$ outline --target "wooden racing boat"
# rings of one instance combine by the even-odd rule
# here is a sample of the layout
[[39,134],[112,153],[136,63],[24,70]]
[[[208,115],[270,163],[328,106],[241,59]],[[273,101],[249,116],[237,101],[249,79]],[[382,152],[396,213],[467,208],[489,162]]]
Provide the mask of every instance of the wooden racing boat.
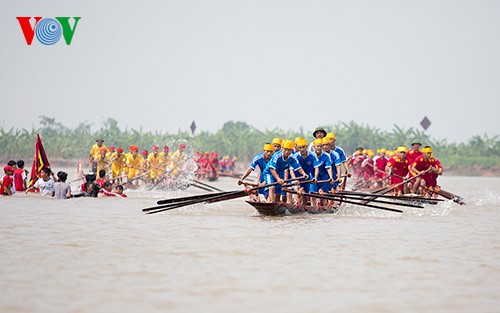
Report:
[[295,214],[308,213],[315,214],[326,213],[333,214],[338,212],[338,207],[326,207],[322,209],[317,208],[312,206],[294,206],[296,205],[280,202],[273,203],[261,202],[255,202],[246,200],[246,202],[255,208],[261,215],[270,216],[290,215]]

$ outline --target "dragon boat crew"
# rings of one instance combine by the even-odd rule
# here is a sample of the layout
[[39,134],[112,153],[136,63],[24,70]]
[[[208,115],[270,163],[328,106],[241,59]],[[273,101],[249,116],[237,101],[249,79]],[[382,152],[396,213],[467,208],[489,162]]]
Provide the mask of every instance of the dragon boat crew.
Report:
[[[443,168],[441,163],[432,153],[431,157],[434,161],[433,168],[430,172],[423,175],[426,182],[428,188],[429,188],[430,192],[432,192],[440,188],[437,184],[437,179],[441,174],[442,176]],[[435,194],[433,195],[436,197],[439,195]]]
[[425,146],[422,150],[421,156],[417,157],[414,161],[409,167],[411,172],[414,176],[418,175],[422,173],[422,175],[416,178],[412,186],[412,193],[417,193],[422,195],[425,194],[424,189],[427,185],[426,183],[430,182],[431,175],[430,175],[429,171],[432,171],[435,161],[432,155],[432,148],[429,146]]
[[374,161],[373,160],[374,154],[373,150],[368,150],[367,154],[367,158],[361,163],[361,165],[363,172],[363,179],[366,185],[371,189],[372,189],[373,182],[375,177],[374,165]]
[[358,182],[361,178],[362,176],[362,172],[361,165],[364,159],[364,156],[362,152],[364,150],[362,147],[358,147],[353,155],[351,163],[353,174],[353,180],[354,182]]
[[289,169],[291,167],[295,170],[299,170],[299,173],[307,179],[307,175],[301,167],[296,158],[291,155],[293,150],[294,142],[290,140],[283,140],[281,150],[273,154],[273,155],[267,164],[264,172],[264,176],[266,184],[270,184],[279,183],[276,185],[266,187],[269,195],[268,202],[276,202],[276,194],[281,194],[284,181],[288,179]]
[[[264,171],[266,166],[274,152],[274,146],[270,143],[266,143],[263,147],[263,151],[254,156],[252,161],[247,169],[238,181],[238,185],[242,184],[246,177],[248,177],[252,171],[255,171],[258,166],[259,170],[259,184],[265,184]],[[268,198],[268,192],[264,189],[266,188],[262,188],[258,190],[258,194],[263,195],[264,198]],[[256,197],[251,195],[250,199],[253,201],[260,201],[260,197]]]
[[149,175],[150,180],[153,182],[155,181],[162,175],[163,171],[161,167],[161,163],[162,159],[159,153],[159,148],[156,144],[152,147],[152,151],[147,157],[147,164],[151,171]]
[[122,182],[121,176],[123,171],[124,166],[126,163],[126,157],[124,153],[123,155],[123,148],[119,147],[118,147],[116,151],[110,156],[111,164],[111,174],[114,184],[116,179],[116,183],[121,184]]
[[185,144],[180,144],[178,150],[175,151],[171,156],[171,162],[169,167],[171,176],[174,177],[178,176],[181,173],[183,164],[186,156],[186,151],[185,153],[186,148]]
[[98,172],[97,167],[97,162],[95,162],[95,157],[99,156],[101,152],[101,148],[103,148],[107,150],[105,151],[109,151],[105,144],[104,145],[104,141],[101,137],[96,140],[96,144],[94,144],[91,148],[88,158],[88,163],[91,164],[92,172],[96,173]]
[[116,152],[116,148],[115,146],[111,146],[110,145],[109,150],[106,155],[109,159],[111,159],[111,155],[112,155]]
[[[336,137],[334,133],[328,133],[325,137],[330,139],[330,150],[336,152],[340,158],[340,162],[344,168],[346,176],[350,174],[349,166],[348,162],[344,149],[336,145]],[[339,178],[341,173],[342,172],[338,172]],[[333,160],[332,159],[332,164],[334,164]]]
[[314,153],[315,149],[314,148],[314,140],[319,139],[321,139],[327,136],[327,134],[326,130],[322,127],[317,127],[313,132],[312,134],[314,138],[309,145],[308,150],[312,153]]
[[381,148],[377,150],[378,154],[374,159],[374,166],[375,178],[377,186],[378,187],[385,187],[387,184],[387,178],[386,180],[387,175],[385,171],[387,163],[389,159],[386,156],[386,152],[387,152],[385,148]]
[[101,170],[105,170],[107,172],[108,172],[110,164],[110,160],[108,156],[108,152],[109,152],[106,148],[102,147],[100,150],[100,153],[94,156],[94,161],[97,165],[97,166],[96,170],[98,174]]
[[333,188],[333,181],[334,181],[332,169],[332,161],[330,155],[330,151],[324,151],[325,145],[329,150],[329,139],[325,138],[319,138],[313,141],[314,151],[314,155],[316,158],[315,170],[314,175],[314,179],[316,183],[311,185],[310,191],[313,193],[331,193]]
[[411,144],[412,146],[412,148],[407,152],[407,156],[406,156],[408,160],[410,165],[418,158],[422,156],[422,152],[420,151],[421,143],[418,141],[416,141]]
[[[306,174],[311,178],[315,176],[315,166],[318,166],[318,160],[314,153],[309,151],[307,142],[305,138],[296,139],[295,144],[297,152],[292,155],[295,157]],[[297,186],[299,191],[308,193],[311,192],[311,183],[301,183],[307,179],[303,178],[299,180],[300,184]],[[298,194],[293,196],[294,204],[299,205],[307,205],[308,198],[301,195],[302,194]],[[290,171],[292,178],[297,178],[295,177],[301,176],[299,171],[292,168],[290,168]]]
[[[409,163],[406,157],[407,148],[403,146],[399,146],[396,150],[397,152],[388,162],[386,167],[386,171],[390,179],[391,184],[398,184],[402,182],[408,174],[409,170]],[[403,184],[399,186],[395,191],[396,195],[400,195],[409,191],[408,186]]]
[[[143,158],[138,152],[139,150],[137,146],[133,145],[130,148],[130,154],[126,159],[126,163],[128,170],[128,177],[127,175],[128,182],[130,182],[137,176],[141,173],[141,171],[144,159]],[[135,180],[135,185],[138,185],[138,180]]]
[[271,143],[273,145],[274,153],[275,153],[281,150],[282,148],[282,139],[278,137],[275,138],[274,137]]
[[[301,138],[294,143],[297,147],[298,152],[294,153],[293,155],[297,160],[304,172],[311,178],[315,176],[315,169],[319,164],[318,159],[314,153],[308,150],[308,145],[306,139]],[[309,193],[311,190],[311,183],[301,183],[300,186],[305,192]],[[293,178],[301,176],[300,171],[291,169],[292,176]],[[302,177],[301,181],[305,181],[306,179]]]
[[337,151],[331,150],[331,139],[326,137],[322,139],[323,141],[323,151],[328,154],[331,160],[332,166],[333,182],[331,191],[332,193],[336,191],[339,183],[338,180],[340,179],[341,173],[341,158]]
[[164,146],[162,149],[162,152],[159,153],[160,159],[160,167],[164,172],[169,164],[170,164],[171,160],[171,153],[169,153],[169,148],[168,146]]

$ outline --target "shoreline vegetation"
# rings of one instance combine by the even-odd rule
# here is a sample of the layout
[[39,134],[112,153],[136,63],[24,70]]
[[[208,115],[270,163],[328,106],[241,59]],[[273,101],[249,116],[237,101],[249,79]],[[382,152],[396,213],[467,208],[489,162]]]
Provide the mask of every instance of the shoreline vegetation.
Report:
[[[9,160],[24,159],[29,169],[35,151],[36,133],[40,134],[49,160],[53,166],[76,166],[79,159],[86,160],[91,147],[97,138],[102,137],[107,145],[122,146],[126,152],[132,143],[143,149],[149,150],[154,145],[166,145],[175,150],[178,143],[186,143],[191,150],[214,151],[222,155],[238,156],[240,165],[247,166],[255,154],[261,151],[262,145],[276,137],[291,139],[302,137],[311,140],[312,130],[283,130],[278,128],[262,131],[242,121],[228,121],[215,133],[204,131],[191,136],[190,132],[179,130],[175,135],[158,131],[146,131],[131,129],[120,130],[117,120],[108,118],[97,131],[92,131],[90,122],[82,122],[74,129],[68,128],[53,118],[41,116],[40,127],[29,130],[0,127],[0,161],[5,163]],[[445,140],[438,140],[415,128],[404,129],[395,125],[391,131],[385,131],[352,121],[334,125],[322,125],[329,131],[335,133],[339,144],[349,155],[353,153],[356,147],[360,146],[375,150],[379,148],[391,149],[400,145],[410,146],[412,141],[417,140],[432,147],[436,156],[443,165],[446,175],[481,176],[500,176],[500,136],[476,135],[464,143],[449,143]]]

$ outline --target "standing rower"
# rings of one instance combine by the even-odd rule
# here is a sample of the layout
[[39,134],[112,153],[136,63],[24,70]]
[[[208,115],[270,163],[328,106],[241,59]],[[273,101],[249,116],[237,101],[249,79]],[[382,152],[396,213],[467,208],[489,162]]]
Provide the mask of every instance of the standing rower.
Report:
[[88,159],[89,159],[89,164],[91,164],[92,168],[92,172],[96,173],[97,171],[97,162],[94,161],[95,157],[99,156],[100,154],[101,148],[107,149],[106,150],[107,153],[108,149],[104,143],[103,145],[104,141],[101,137],[96,140],[96,144],[93,145],[90,151]]
[[311,142],[308,148],[308,150],[312,153],[314,153],[315,149],[314,148],[314,140],[317,139],[321,139],[325,137],[326,137],[327,133],[325,129],[322,127],[317,127],[312,134],[315,139]]

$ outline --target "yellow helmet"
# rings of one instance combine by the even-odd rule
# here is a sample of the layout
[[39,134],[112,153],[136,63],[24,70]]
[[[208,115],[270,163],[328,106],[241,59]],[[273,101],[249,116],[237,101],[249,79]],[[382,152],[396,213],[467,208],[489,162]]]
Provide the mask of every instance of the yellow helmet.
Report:
[[280,145],[282,144],[282,140],[278,137],[277,137],[272,140],[272,144],[276,144]]
[[422,150],[422,153],[432,153],[432,148],[428,146],[426,148],[425,146]]
[[325,138],[336,139],[335,134],[330,132],[331,133],[327,133],[327,136],[326,134]]
[[407,148],[404,146],[400,146],[397,148],[397,152],[398,152],[402,153],[400,152],[405,152],[405,153],[407,152]]
[[274,151],[273,145],[269,143],[265,143],[267,144],[264,144],[263,150],[266,151]]
[[294,142],[290,140],[283,140],[281,144],[282,148],[285,149],[293,149],[294,145]]
[[305,139],[301,138],[300,140],[296,141],[297,147],[307,146],[307,141]]
[[323,138],[322,139],[322,143],[325,144],[330,144],[330,138],[326,137],[325,137]]
[[319,139],[315,139],[313,142],[314,147],[315,146],[318,145],[322,145],[323,143],[323,139],[321,138],[317,138]]
[[294,141],[295,143],[299,143],[297,142],[301,140],[305,138],[300,137],[296,137]]

